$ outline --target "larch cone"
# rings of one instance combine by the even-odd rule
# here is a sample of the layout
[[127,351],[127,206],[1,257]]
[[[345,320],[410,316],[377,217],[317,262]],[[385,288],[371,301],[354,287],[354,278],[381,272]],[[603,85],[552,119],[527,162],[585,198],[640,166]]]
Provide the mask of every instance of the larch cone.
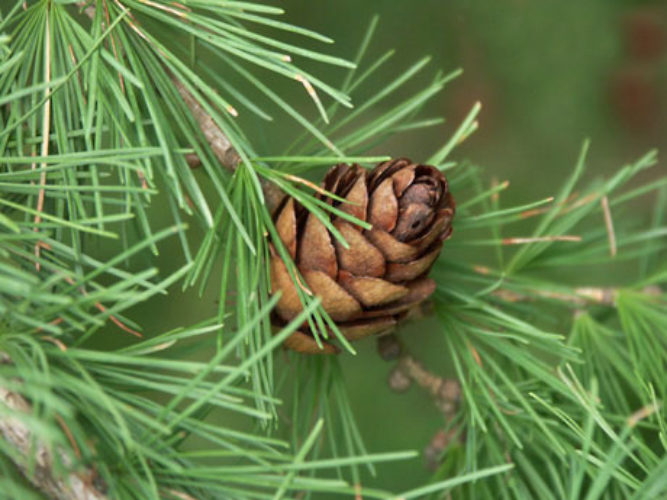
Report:
[[[369,172],[358,165],[337,164],[326,173],[322,186],[325,190],[345,199],[344,203],[319,194],[320,199],[342,211],[370,224],[372,228],[367,230],[336,215],[330,214],[332,224],[343,236],[349,245],[347,249],[329,232],[321,221],[291,197],[286,197],[275,212],[274,221],[279,236],[293,260],[308,289],[321,298],[323,307],[348,340],[355,340],[369,335],[387,332],[414,307],[428,298],[435,289],[435,283],[426,276],[440,252],[444,241],[451,235],[455,204],[444,175],[433,166],[416,164],[404,157],[381,163]],[[285,264],[271,244],[271,272],[272,292],[283,291],[272,319],[277,326],[283,325],[302,312],[302,306],[294,283]],[[323,348],[318,346],[306,323],[300,331],[293,333],[285,342],[286,346],[296,351],[307,353],[338,353],[338,346],[322,340]]]

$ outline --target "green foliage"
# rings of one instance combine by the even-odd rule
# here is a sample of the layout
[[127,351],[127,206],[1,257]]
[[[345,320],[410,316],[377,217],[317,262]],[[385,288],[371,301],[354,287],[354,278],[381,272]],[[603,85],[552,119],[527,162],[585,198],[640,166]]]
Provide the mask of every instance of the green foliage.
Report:
[[[391,51],[372,59],[368,51],[378,20],[372,20],[353,63],[285,40],[301,37],[328,44],[329,38],[276,20],[280,9],[250,2],[94,1],[88,4],[41,0],[15,3],[0,19],[0,351],[12,361],[0,363],[0,387],[22,395],[33,407],[27,415],[0,405],[0,418],[15,417],[52,451],[55,471],[94,469],[112,498],[316,498],[325,492],[351,496],[362,487],[364,498],[395,498],[391,492],[367,487],[377,462],[414,458],[414,451],[382,453],[367,449],[348,397],[346,381],[339,358],[289,356],[286,364],[275,351],[286,337],[307,320],[319,339],[334,335],[354,354],[316,299],[303,293],[304,313],[278,332],[272,331],[268,236],[277,243],[261,182],[272,181],[318,216],[337,235],[312,185],[296,175],[316,177],[324,165],[356,161],[368,167],[386,156],[365,156],[399,133],[440,125],[442,118],[424,118],[423,108],[460,72],[438,73],[414,91],[429,59],[397,72],[394,81],[375,80],[376,72],[391,59]],[[590,186],[582,185],[588,142],[556,198],[502,208],[497,197],[506,184],[488,185],[482,168],[451,159],[456,147],[478,128],[476,104],[454,133],[426,160],[446,171],[458,203],[456,234],[432,271],[439,287],[434,301],[444,359],[449,357],[462,387],[462,405],[447,426],[458,436],[445,451],[432,482],[400,494],[400,498],[517,498],[654,499],[667,494],[667,433],[662,405],[667,395],[667,303],[659,288],[667,281],[665,254],[666,179],[641,184],[641,175],[657,161],[653,152]],[[94,347],[104,325],[113,322],[119,335],[139,334],[142,304],[151,296],[173,291],[179,286],[189,294],[213,289],[219,300],[213,319],[102,349]],[[276,112],[293,118],[304,130],[284,151],[263,151],[230,102],[268,122]],[[237,149],[242,161],[233,175],[223,169],[171,78],[181,82]],[[0,439],[0,484],[5,492],[27,499],[26,483],[10,473],[14,461],[31,468],[31,460]],[[305,83],[316,119],[272,89],[274,80],[284,77]],[[287,54],[346,69],[341,86],[326,84],[287,58]],[[603,266],[616,283],[591,289],[571,278],[579,267]],[[628,215],[631,201],[658,193],[651,225]],[[173,270],[156,270],[152,256],[177,243],[181,250]],[[614,242],[619,255],[610,256],[606,206],[614,215]],[[185,158],[189,152],[199,156],[202,172],[192,170]],[[629,266],[627,277],[614,276],[619,265]],[[355,95],[365,89],[372,97],[356,103]],[[274,251],[288,261],[287,251],[278,243]]]

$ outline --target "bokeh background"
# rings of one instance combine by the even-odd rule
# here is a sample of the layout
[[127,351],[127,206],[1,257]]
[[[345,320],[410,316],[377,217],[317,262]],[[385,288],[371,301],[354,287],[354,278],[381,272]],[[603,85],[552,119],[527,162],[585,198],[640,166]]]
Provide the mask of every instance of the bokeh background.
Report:
[[[430,71],[415,80],[413,91],[426,84],[437,70],[464,69],[464,74],[449,85],[425,110],[424,117],[446,116],[446,124],[426,130],[406,133],[372,152],[426,159],[442,144],[477,100],[483,102],[479,131],[456,152],[456,159],[467,158],[486,168],[488,179],[510,180],[511,188],[503,193],[503,203],[527,202],[554,194],[573,166],[584,138],[591,138],[588,178],[610,173],[654,147],[666,150],[667,99],[667,3],[612,0],[517,0],[493,1],[471,0],[423,0],[410,2],[393,0],[338,0],[334,1],[288,0],[279,3],[286,10],[285,20],[324,33],[337,41],[334,45],[319,48],[352,60],[372,16],[380,13],[380,22],[367,57],[374,58],[391,47],[398,51],[374,81],[376,89],[425,55],[431,55]],[[358,343],[359,356],[342,356],[352,404],[369,451],[423,449],[441,425],[440,416],[426,395],[415,388],[400,396],[389,391],[386,382],[389,367],[374,354],[376,343],[371,339]],[[154,299],[148,308],[142,306],[139,319],[147,332],[160,332],[214,315],[216,307],[214,290],[200,298],[175,288],[169,296]],[[446,374],[449,363],[442,341],[435,336],[436,324],[428,320],[401,330],[400,334],[425,363]],[[423,484],[430,474],[420,459],[378,466],[379,478],[364,477],[364,484],[398,491]],[[258,143],[263,151],[277,154],[301,131],[296,123],[278,118],[273,124],[255,123],[249,118],[246,127],[256,126]],[[310,117],[318,116],[299,84],[273,77],[270,85]],[[341,83],[345,71],[313,63],[308,67],[326,82]],[[156,264],[167,271],[180,254],[176,244],[163,248]],[[109,331],[108,343],[115,344],[119,333]],[[637,206],[639,216],[650,207]],[[239,426],[251,427],[251,422],[237,422]],[[582,279],[596,279],[593,271]],[[292,370],[284,362],[279,369]],[[362,91],[356,103],[364,99]]]
[[[390,47],[398,51],[384,74],[388,79],[425,55],[432,56],[431,67],[448,71],[461,67],[465,72],[434,100],[428,116],[444,115],[449,120],[445,126],[426,132],[404,135],[401,141],[393,142],[388,152],[415,156],[429,154],[453,129],[477,99],[483,103],[479,132],[459,153],[488,168],[493,175],[510,179],[515,187],[539,195],[549,193],[572,165],[584,137],[592,138],[591,171],[600,174],[665,143],[667,75],[666,29],[667,3],[660,1],[585,0],[577,2],[514,0],[500,2],[465,0],[401,2],[392,0],[317,2],[290,0],[283,2],[289,20],[325,33],[337,40],[331,51],[346,58],[354,54],[371,15],[380,14],[380,24],[370,50],[377,55]],[[336,81],[335,69],[326,68],[320,73]]]

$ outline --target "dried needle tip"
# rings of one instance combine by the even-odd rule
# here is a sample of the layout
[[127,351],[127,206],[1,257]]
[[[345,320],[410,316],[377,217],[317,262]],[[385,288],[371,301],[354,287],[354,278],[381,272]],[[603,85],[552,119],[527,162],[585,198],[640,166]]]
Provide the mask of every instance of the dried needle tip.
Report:
[[601,200],[601,205],[602,205],[606,229],[607,229],[609,243],[610,253],[611,257],[615,257],[617,253],[617,246],[615,233],[613,221],[607,196],[603,196]]

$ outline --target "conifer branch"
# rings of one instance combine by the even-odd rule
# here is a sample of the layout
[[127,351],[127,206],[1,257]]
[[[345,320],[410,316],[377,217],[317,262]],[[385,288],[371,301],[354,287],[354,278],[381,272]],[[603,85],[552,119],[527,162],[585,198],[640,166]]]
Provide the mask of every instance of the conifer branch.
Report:
[[[165,70],[197,123],[207,142],[220,164],[233,173],[242,161],[240,154],[227,136],[215,122],[212,117],[203,107],[179,79],[165,68]],[[269,212],[273,212],[284,196],[282,190],[273,183],[261,177],[262,189]],[[85,1],[76,3],[91,20],[95,18],[95,8],[89,5]],[[195,168],[200,164],[199,159],[192,155],[186,159],[191,168]]]
[[[96,489],[82,478],[87,477],[94,477],[94,472],[89,470],[82,474],[71,473],[61,478],[56,477],[52,468],[53,458],[48,448],[42,442],[34,445],[29,428],[17,418],[0,418],[0,434],[23,458],[14,460],[15,465],[31,482],[37,488],[50,498],[61,500],[86,500],[107,499],[106,495]],[[195,120],[219,163],[230,172],[234,172],[242,162],[241,156],[230,140],[192,94],[179,79],[165,68],[173,83]],[[13,411],[29,413],[32,407],[21,395],[0,386],[0,403]],[[284,195],[280,187],[261,177],[261,184],[267,208],[271,213],[277,206]],[[44,104],[43,130],[41,156],[48,156],[50,111],[49,87],[45,91],[47,98]],[[46,79],[50,81],[50,36],[48,32],[45,37]],[[76,3],[90,19],[95,19],[95,8],[85,2]],[[34,222],[39,224],[44,201],[44,189],[39,191],[37,214]],[[186,160],[193,169],[199,165],[199,159],[193,154]],[[41,165],[43,170],[40,179],[40,187],[46,184],[46,162]],[[12,360],[4,353],[0,353],[0,363],[8,363]],[[34,470],[29,470],[30,458],[33,454],[36,458]],[[38,241],[35,246],[35,253],[38,259],[42,243]],[[122,328],[128,329],[112,315],[111,320]],[[61,454],[61,460],[67,465],[70,461],[66,455]],[[35,263],[39,271],[39,260]]]
[[[28,426],[18,418],[9,416],[0,418],[0,434],[7,443],[17,451],[18,455],[12,455],[14,463],[24,476],[38,489],[50,498],[61,500],[104,500],[109,498],[97,489],[88,478],[94,478],[93,470],[86,470],[84,474],[72,472],[57,478],[53,468],[54,458],[50,449],[43,443],[35,440]],[[12,413],[22,413],[29,414],[32,410],[30,403],[19,394],[0,386],[0,405],[4,406]],[[50,87],[45,86],[45,100],[43,105],[42,138],[40,154],[43,158],[48,156],[49,149],[51,101],[49,97],[51,92]],[[37,206],[37,213],[34,218],[35,230],[41,221],[45,195],[44,187],[46,183],[46,162],[42,160]],[[45,79],[47,85],[51,80],[51,38],[49,18],[47,9],[46,32],[44,37]],[[44,242],[37,241],[34,248],[36,270],[40,270],[40,252]],[[69,466],[71,462],[70,458],[61,451],[57,450],[60,461]],[[12,363],[10,357],[5,352],[0,352],[0,364]],[[32,163],[32,169],[36,169],[36,163]],[[85,10],[90,16],[90,8]]]
[[[246,30],[244,20],[308,33],[260,14],[280,14],[282,9],[246,2],[172,4],[139,0],[76,1],[92,30],[73,30],[55,14],[11,46],[6,58],[0,32],[0,67],[21,69],[4,84],[0,148],[7,157],[0,189],[13,200],[0,203],[0,255],[7,249],[11,266],[0,273],[0,310],[9,297],[0,355],[0,444],[8,463],[48,499],[171,497],[186,500],[223,496],[295,496],[330,491],[363,496],[391,497],[366,483],[357,467],[379,459],[367,451],[338,358],[302,358],[296,376],[282,372],[272,352],[285,338],[271,334],[269,312],[273,307],[264,257],[272,225],[267,214],[287,192],[315,215],[322,214],[319,186],[291,174],[339,161],[369,163],[372,157],[336,157],[344,151],[360,155],[395,133],[442,123],[440,118],[421,120],[417,114],[452,76],[440,76],[414,96],[378,110],[377,105],[425,66],[426,58],[370,90],[371,97],[344,118],[329,121],[350,93],[389,58],[381,55],[361,76],[351,71],[340,92],[293,66],[287,52],[345,66],[343,61]],[[393,363],[388,385],[399,393],[413,385],[423,388],[435,406],[438,430],[423,451],[428,466],[436,472],[432,482],[390,498],[415,498],[439,491],[454,498],[601,496],[646,499],[667,491],[664,428],[665,302],[664,246],[667,178],[619,194],[621,186],[657,161],[653,152],[577,196],[588,144],[558,196],[516,207],[502,208],[497,197],[504,184],[485,187],[477,165],[447,161],[452,148],[477,128],[477,104],[453,136],[428,162],[445,169],[460,202],[454,251],[435,265],[441,300],[436,301],[437,327],[452,365],[448,369],[424,363],[391,335],[380,339],[382,358]],[[206,322],[137,342],[118,351],[66,348],[63,342],[85,340],[108,319],[127,331],[118,312],[177,282],[188,272],[187,287],[219,274],[220,295],[217,324]],[[260,117],[272,119],[253,99],[246,98],[208,58],[194,63],[199,44],[302,125],[305,133],[280,156],[254,156],[254,139],[229,121],[235,110],[218,91],[224,90]],[[146,278],[164,274],[154,268],[135,280],[147,288],[135,291],[129,270],[113,268],[118,287],[98,286],[92,279],[159,240],[147,208],[158,189],[169,196],[175,227],[188,263],[156,285]],[[535,276],[534,269],[638,261],[641,273],[625,287],[580,287],[580,280]],[[242,434],[225,422],[203,421],[210,411],[220,408],[270,422],[286,390],[287,375],[295,382],[290,428],[268,437],[258,429]],[[323,116],[312,123],[243,66],[255,64],[302,83]],[[140,222],[138,238],[122,238],[123,253],[106,262],[83,256],[74,239],[88,233],[118,236],[105,223],[125,221],[133,216]],[[619,205],[662,188],[649,228],[624,222]],[[195,257],[179,211],[188,201],[209,227]],[[496,249],[498,270],[474,266],[455,247],[483,246]],[[227,339],[206,362],[191,361],[192,339],[207,349],[224,334]],[[534,231],[520,238],[505,233],[506,226],[540,215]],[[282,334],[289,334],[309,317],[325,326],[312,301]],[[78,23],[70,4],[36,2],[30,15],[61,8]],[[212,183],[224,204],[210,214],[207,193],[196,184]],[[20,498],[23,485],[0,476],[0,492]],[[184,61],[182,37],[192,35],[191,66]],[[12,348],[13,335],[29,341],[35,351]],[[325,111],[314,88],[338,101]],[[354,65],[361,62],[376,21],[372,22]],[[383,461],[413,457],[414,452],[381,455]],[[54,377],[42,386],[40,360]],[[336,469],[338,478],[319,477],[317,469]],[[12,22],[19,36],[27,33],[19,15]],[[476,240],[476,230],[489,230],[493,239]],[[94,437],[94,456],[80,458]],[[32,248],[43,253],[41,275]],[[51,269],[65,280],[43,280]],[[208,178],[189,171],[204,164]],[[118,460],[134,447],[136,460]],[[34,230],[58,230],[55,239]],[[43,340],[61,348],[41,350]],[[164,358],[155,354],[177,344]],[[320,417],[328,424],[325,442]]]

